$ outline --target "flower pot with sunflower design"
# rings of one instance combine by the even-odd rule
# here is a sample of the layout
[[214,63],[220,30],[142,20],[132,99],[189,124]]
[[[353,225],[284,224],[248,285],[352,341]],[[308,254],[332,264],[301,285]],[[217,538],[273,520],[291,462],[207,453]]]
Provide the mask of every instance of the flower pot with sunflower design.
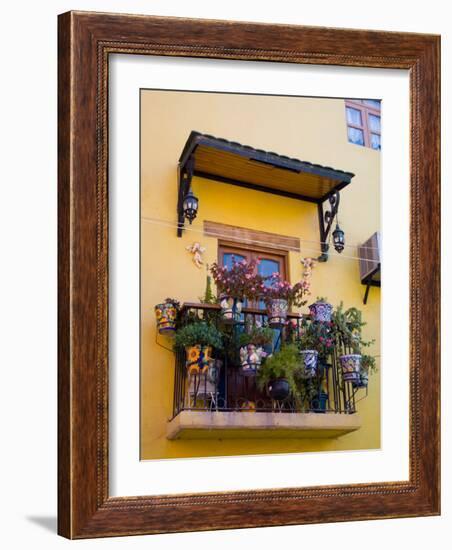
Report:
[[306,376],[311,378],[316,376],[318,371],[318,352],[315,350],[301,350],[300,353]]
[[240,321],[241,313],[243,306],[242,300],[226,295],[222,295],[220,298],[220,302],[222,318],[225,323],[231,324],[236,323]]
[[157,329],[160,334],[173,334],[176,328],[177,311],[177,307],[174,303],[170,302],[165,302],[156,305],[154,309],[155,309],[155,313],[157,322]]
[[245,376],[252,376],[256,374],[262,362],[262,358],[266,357],[267,353],[264,351],[263,347],[252,344],[248,344],[240,348],[240,360],[241,364],[242,372]]
[[319,301],[310,305],[309,308],[310,314],[313,321],[322,322],[331,322],[332,315],[333,311],[333,306],[326,302]]
[[279,328],[283,327],[286,323],[289,306],[288,305],[288,301],[285,299],[276,298],[278,299],[272,299],[268,304],[267,310],[268,316],[268,323],[271,328]]
[[199,345],[187,346],[185,347],[186,355],[186,364],[187,370],[190,375],[207,373],[211,359],[212,351],[212,346],[203,345],[197,344]]
[[344,381],[348,382],[359,383],[360,379],[361,363],[362,356],[359,354],[346,354],[339,357],[340,364],[342,369],[342,377]]

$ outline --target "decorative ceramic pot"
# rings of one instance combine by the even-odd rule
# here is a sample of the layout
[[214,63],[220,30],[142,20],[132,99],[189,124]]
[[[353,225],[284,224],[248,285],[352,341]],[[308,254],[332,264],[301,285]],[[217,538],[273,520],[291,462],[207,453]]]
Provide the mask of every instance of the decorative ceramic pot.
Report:
[[210,359],[207,374],[207,380],[213,384],[218,385],[220,380],[220,376],[223,363],[223,361],[219,359]]
[[256,403],[248,400],[241,403],[240,408],[241,410],[249,412],[256,412]]
[[353,386],[357,388],[366,388],[368,385],[368,381],[369,375],[368,371],[362,370],[361,369],[359,377],[359,381],[353,383]]
[[317,302],[310,305],[309,308],[312,320],[319,322],[330,322],[332,317],[333,307],[332,305],[326,302]]
[[284,378],[279,378],[269,382],[268,387],[268,392],[271,398],[277,400],[283,400],[287,398],[290,393],[290,389],[289,382]]
[[173,303],[169,302],[158,304],[154,307],[157,323],[157,329],[160,334],[173,334],[176,328],[177,308]]
[[211,359],[212,348],[213,347],[209,346],[197,345],[191,346],[186,346],[185,350],[186,352],[186,365],[188,372],[190,375],[207,373]]
[[204,398],[208,397],[213,398],[217,394],[220,377],[220,373],[222,365],[222,361],[217,359],[210,359],[207,369],[202,374],[201,372],[197,373],[193,372],[192,375],[196,374],[200,374],[200,376],[191,376],[189,390],[191,397],[200,398]]
[[285,299],[272,299],[268,305],[267,309],[269,326],[272,328],[279,328],[283,327],[286,323],[288,311],[288,301]]
[[240,360],[242,369],[242,373],[246,376],[250,376],[255,375],[259,368],[262,362],[262,358],[267,356],[267,354],[262,347],[253,344],[249,344],[240,348]]
[[361,362],[362,356],[359,354],[349,354],[345,355],[341,355],[339,358],[342,370],[342,376],[344,381],[348,382],[359,383],[360,379]]
[[220,304],[221,308],[222,318],[224,322],[232,324],[240,321],[241,314],[243,303],[241,300],[226,295],[220,296]]
[[315,377],[317,373],[318,367],[318,352],[315,350],[301,350],[300,353],[303,363],[306,376],[311,377]]
[[328,394],[322,391],[317,394],[317,396],[312,399],[310,405],[313,412],[318,413],[325,413],[326,411],[328,399]]

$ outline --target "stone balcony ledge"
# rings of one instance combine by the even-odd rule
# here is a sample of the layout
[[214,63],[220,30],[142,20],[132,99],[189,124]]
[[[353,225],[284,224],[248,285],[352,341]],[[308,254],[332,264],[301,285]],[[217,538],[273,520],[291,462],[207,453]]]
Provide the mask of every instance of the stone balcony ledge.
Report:
[[322,413],[245,412],[235,411],[230,412],[218,411],[205,411],[183,410],[167,424],[167,438],[171,440],[180,439],[238,439],[261,438],[270,439],[277,438],[281,439],[306,438],[335,438],[357,430],[361,427],[360,417],[356,414]]

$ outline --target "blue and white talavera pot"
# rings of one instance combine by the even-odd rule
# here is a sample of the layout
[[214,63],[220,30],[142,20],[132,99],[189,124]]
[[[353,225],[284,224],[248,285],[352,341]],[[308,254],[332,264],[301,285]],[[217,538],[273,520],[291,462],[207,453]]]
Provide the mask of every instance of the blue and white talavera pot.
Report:
[[330,322],[332,317],[333,310],[333,306],[326,302],[319,302],[312,303],[309,307],[312,321],[323,322]]
[[365,388],[368,386],[369,372],[366,370],[361,369],[359,379],[359,381],[354,383],[354,387],[359,388]]
[[302,358],[305,373],[307,377],[315,377],[317,373],[318,361],[318,352],[315,350],[300,350],[300,354]]
[[267,309],[269,327],[274,328],[281,328],[286,324],[288,311],[289,307],[287,299],[272,299],[269,303]]
[[340,364],[342,369],[342,376],[344,381],[348,382],[352,382],[356,384],[360,382],[361,361],[362,357],[360,354],[346,354],[339,357]]
[[241,300],[223,294],[220,298],[220,303],[222,318],[225,323],[235,323],[240,321],[241,314],[243,303]]

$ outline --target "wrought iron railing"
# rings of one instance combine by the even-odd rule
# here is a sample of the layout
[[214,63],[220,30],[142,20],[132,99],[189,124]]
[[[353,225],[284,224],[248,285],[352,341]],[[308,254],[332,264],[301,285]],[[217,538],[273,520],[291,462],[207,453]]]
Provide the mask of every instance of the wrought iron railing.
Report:
[[[357,412],[357,403],[367,395],[367,386],[357,398],[358,386],[343,379],[339,356],[353,352],[348,348],[337,341],[328,363],[320,363],[316,375],[308,382],[312,385],[309,399],[299,400],[291,396],[281,401],[271,399],[265,390],[260,391],[256,383],[256,377],[247,375],[242,370],[236,346],[227,346],[221,351],[215,350],[206,373],[200,374],[188,375],[186,365],[185,350],[176,350],[173,407],[173,417],[185,410],[204,411],[244,411],[289,413],[302,412],[352,414]],[[219,306],[215,304],[185,303],[181,309],[178,324],[182,326],[197,319],[206,320],[229,332],[232,340],[234,335],[243,331],[245,327],[266,325],[267,317],[265,309],[243,308],[240,322],[233,325],[224,325],[221,319],[221,311]],[[303,322],[309,322],[309,318],[298,314],[289,314],[288,318],[295,332],[299,333]],[[276,330],[272,348],[276,351],[287,336],[286,329]]]

